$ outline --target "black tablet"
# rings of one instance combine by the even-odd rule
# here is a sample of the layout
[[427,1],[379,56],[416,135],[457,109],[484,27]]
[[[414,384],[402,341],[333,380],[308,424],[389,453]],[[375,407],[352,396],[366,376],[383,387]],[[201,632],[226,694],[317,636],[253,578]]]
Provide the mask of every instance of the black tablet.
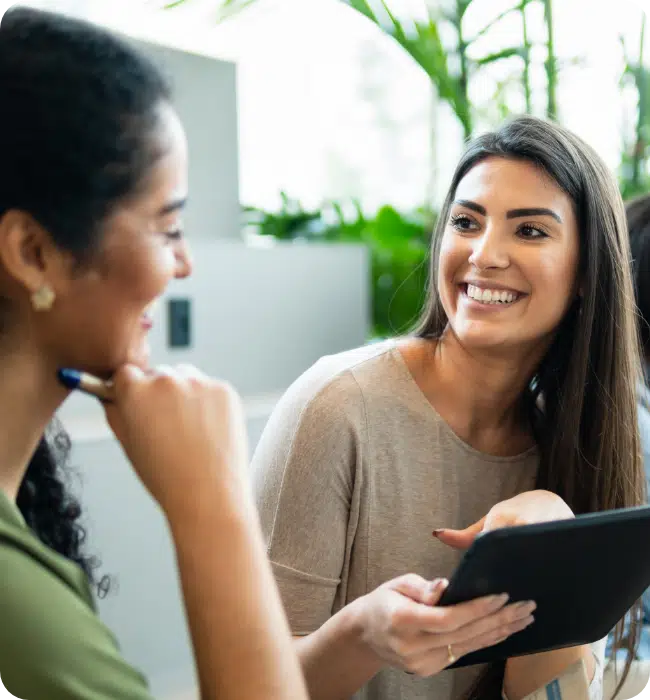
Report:
[[508,593],[511,602],[536,600],[535,623],[500,644],[464,656],[455,663],[455,667],[476,664],[521,655],[594,642],[606,636],[650,584],[650,507],[645,506],[578,516],[574,519],[499,529],[479,535],[465,554],[439,604],[450,605],[493,594]]

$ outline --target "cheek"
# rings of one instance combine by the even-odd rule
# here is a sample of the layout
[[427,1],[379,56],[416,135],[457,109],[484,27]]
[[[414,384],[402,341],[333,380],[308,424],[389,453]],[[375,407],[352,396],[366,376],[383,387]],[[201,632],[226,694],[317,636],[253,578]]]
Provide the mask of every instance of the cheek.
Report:
[[535,283],[537,300],[555,312],[563,313],[573,302],[577,292],[576,285],[578,266],[577,255],[570,254],[556,255],[552,258],[540,260],[537,265],[532,268],[530,273],[531,279],[535,279]]
[[131,303],[136,306],[141,303],[145,305],[162,293],[174,275],[175,260],[172,249],[167,246],[156,244],[113,263],[104,275],[104,288],[108,296],[113,295],[115,300],[121,299],[126,304]]
[[445,307],[449,302],[449,297],[454,294],[452,288],[455,280],[469,256],[469,253],[463,249],[463,246],[459,245],[456,238],[452,235],[445,233],[441,242],[437,267],[437,289]]

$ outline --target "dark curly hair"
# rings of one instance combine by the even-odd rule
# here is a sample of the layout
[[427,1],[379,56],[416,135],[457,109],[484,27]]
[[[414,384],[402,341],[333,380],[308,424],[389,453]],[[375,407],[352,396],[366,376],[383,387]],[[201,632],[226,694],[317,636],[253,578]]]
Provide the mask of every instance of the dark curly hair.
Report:
[[18,492],[16,502],[28,525],[39,537],[43,543],[77,564],[83,569],[90,581],[96,583],[99,595],[103,595],[108,591],[109,578],[105,576],[96,581],[95,572],[100,562],[94,557],[84,555],[81,550],[86,537],[86,531],[79,522],[81,511],[80,504],[67,487],[70,475],[70,469],[68,463],[71,445],[68,434],[54,421],[47,437],[43,436],[31,460]]
[[[100,245],[104,221],[119,203],[139,192],[151,167],[161,154],[153,134],[158,122],[160,104],[170,99],[170,88],[156,67],[122,40],[89,23],[38,10],[14,7],[5,13],[0,24],[0,209],[0,218],[11,209],[29,212],[49,233],[56,245],[74,255],[80,263]],[[92,582],[97,561],[81,553],[86,533],[80,523],[81,505],[68,493],[68,470],[69,439],[61,429],[52,427],[42,439],[29,464],[16,501],[28,525],[45,544],[81,566]],[[10,310],[10,301],[2,298],[2,310]]]

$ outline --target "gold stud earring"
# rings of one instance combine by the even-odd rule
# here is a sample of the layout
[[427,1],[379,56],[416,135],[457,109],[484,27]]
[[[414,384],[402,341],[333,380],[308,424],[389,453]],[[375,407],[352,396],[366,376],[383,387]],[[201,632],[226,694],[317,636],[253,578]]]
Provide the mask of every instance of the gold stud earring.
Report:
[[32,293],[31,297],[32,305],[35,311],[39,312],[44,311],[49,311],[52,307],[56,297],[55,293],[49,285],[44,284],[36,291]]

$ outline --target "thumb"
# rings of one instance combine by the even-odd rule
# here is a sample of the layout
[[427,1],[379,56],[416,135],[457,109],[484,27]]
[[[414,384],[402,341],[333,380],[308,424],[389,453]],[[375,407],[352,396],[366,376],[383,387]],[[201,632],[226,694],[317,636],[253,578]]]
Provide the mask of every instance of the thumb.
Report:
[[415,602],[426,605],[434,605],[438,602],[449,583],[446,579],[440,578],[429,581],[415,574],[407,574],[394,580],[389,584],[392,589],[409,598]]
[[131,364],[125,364],[116,370],[111,380],[116,400],[119,401],[119,399],[127,394],[132,388],[140,383],[146,376],[142,369],[135,365]]
[[434,530],[432,534],[443,543],[456,549],[467,549],[473,542],[477,535],[481,533],[485,524],[486,516],[477,521],[477,522],[462,530],[442,529]]
[[140,368],[134,365],[126,364],[121,367],[116,371],[111,379],[111,401],[102,404],[109,423],[113,428],[113,423],[121,412],[122,404],[131,391],[145,379],[146,375]]

